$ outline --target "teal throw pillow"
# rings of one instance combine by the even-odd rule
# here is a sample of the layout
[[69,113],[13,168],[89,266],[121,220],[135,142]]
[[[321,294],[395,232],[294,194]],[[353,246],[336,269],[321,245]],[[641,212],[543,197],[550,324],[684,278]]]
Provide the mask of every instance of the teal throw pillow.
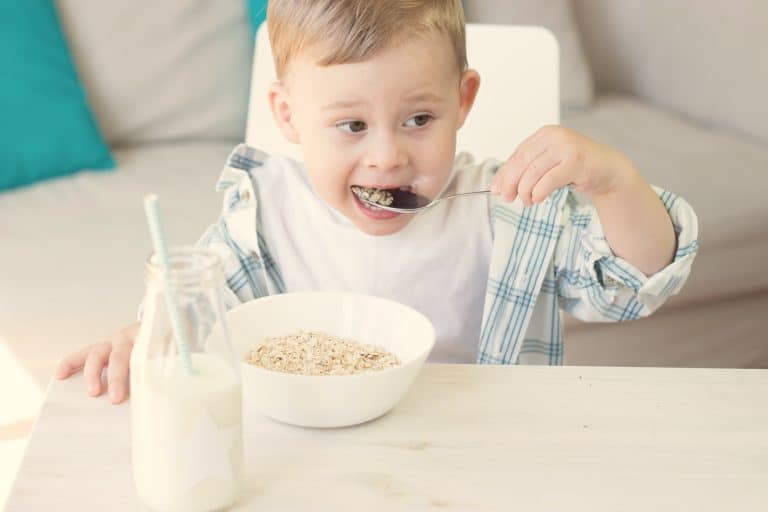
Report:
[[82,169],[103,170],[114,168],[114,161],[90,111],[65,40],[52,0],[0,0],[0,191],[32,183],[44,179],[73,173]]
[[248,0],[248,10],[251,27],[254,33],[255,33],[266,18],[268,0]]

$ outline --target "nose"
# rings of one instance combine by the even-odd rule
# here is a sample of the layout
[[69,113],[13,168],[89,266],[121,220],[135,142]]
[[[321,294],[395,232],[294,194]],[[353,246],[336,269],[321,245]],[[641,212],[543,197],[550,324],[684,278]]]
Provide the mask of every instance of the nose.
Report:
[[408,160],[407,153],[404,146],[404,141],[400,140],[397,134],[385,132],[369,138],[369,144],[366,150],[364,161],[365,166],[371,169],[384,170],[393,170],[401,168],[406,165]]

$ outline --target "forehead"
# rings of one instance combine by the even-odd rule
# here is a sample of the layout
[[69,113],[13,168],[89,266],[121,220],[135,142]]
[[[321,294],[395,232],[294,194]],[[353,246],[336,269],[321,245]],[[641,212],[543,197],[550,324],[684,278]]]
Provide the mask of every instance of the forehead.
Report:
[[315,98],[335,94],[398,93],[404,94],[415,90],[430,91],[434,94],[454,88],[460,76],[454,50],[447,35],[438,33],[409,38],[392,44],[371,57],[362,61],[327,65],[319,64],[325,56],[322,47],[308,49],[293,58],[287,68],[284,81],[289,90],[310,90]]

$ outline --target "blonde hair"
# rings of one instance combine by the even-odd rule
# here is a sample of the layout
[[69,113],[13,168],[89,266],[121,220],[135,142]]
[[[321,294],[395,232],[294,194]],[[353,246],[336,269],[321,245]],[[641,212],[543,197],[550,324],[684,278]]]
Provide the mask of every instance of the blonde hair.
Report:
[[329,65],[363,61],[389,46],[404,39],[440,32],[448,36],[454,46],[459,72],[466,70],[465,27],[463,8],[460,0],[269,0],[267,16],[268,30],[278,78],[282,78],[291,59],[310,47],[321,51],[318,65]]

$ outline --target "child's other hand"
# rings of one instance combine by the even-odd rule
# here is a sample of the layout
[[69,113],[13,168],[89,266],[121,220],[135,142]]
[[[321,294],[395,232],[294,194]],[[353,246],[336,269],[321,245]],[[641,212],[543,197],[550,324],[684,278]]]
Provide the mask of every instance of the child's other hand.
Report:
[[541,128],[521,143],[515,151],[496,173],[491,185],[492,194],[500,195],[507,201],[512,201],[518,196],[526,206],[541,202],[558,188],[571,184],[574,190],[585,193],[592,197],[608,193],[629,182],[636,170],[628,157],[619,151],[559,125],[549,125]]
[[103,368],[107,366],[107,387],[111,403],[116,404],[123,402],[128,396],[128,377],[130,357],[134,342],[139,330],[140,323],[136,322],[119,330],[104,342],[88,346],[64,357],[60,362],[55,373],[56,379],[65,379],[83,369],[87,389],[89,394],[94,397],[100,396],[105,390],[101,378]]

